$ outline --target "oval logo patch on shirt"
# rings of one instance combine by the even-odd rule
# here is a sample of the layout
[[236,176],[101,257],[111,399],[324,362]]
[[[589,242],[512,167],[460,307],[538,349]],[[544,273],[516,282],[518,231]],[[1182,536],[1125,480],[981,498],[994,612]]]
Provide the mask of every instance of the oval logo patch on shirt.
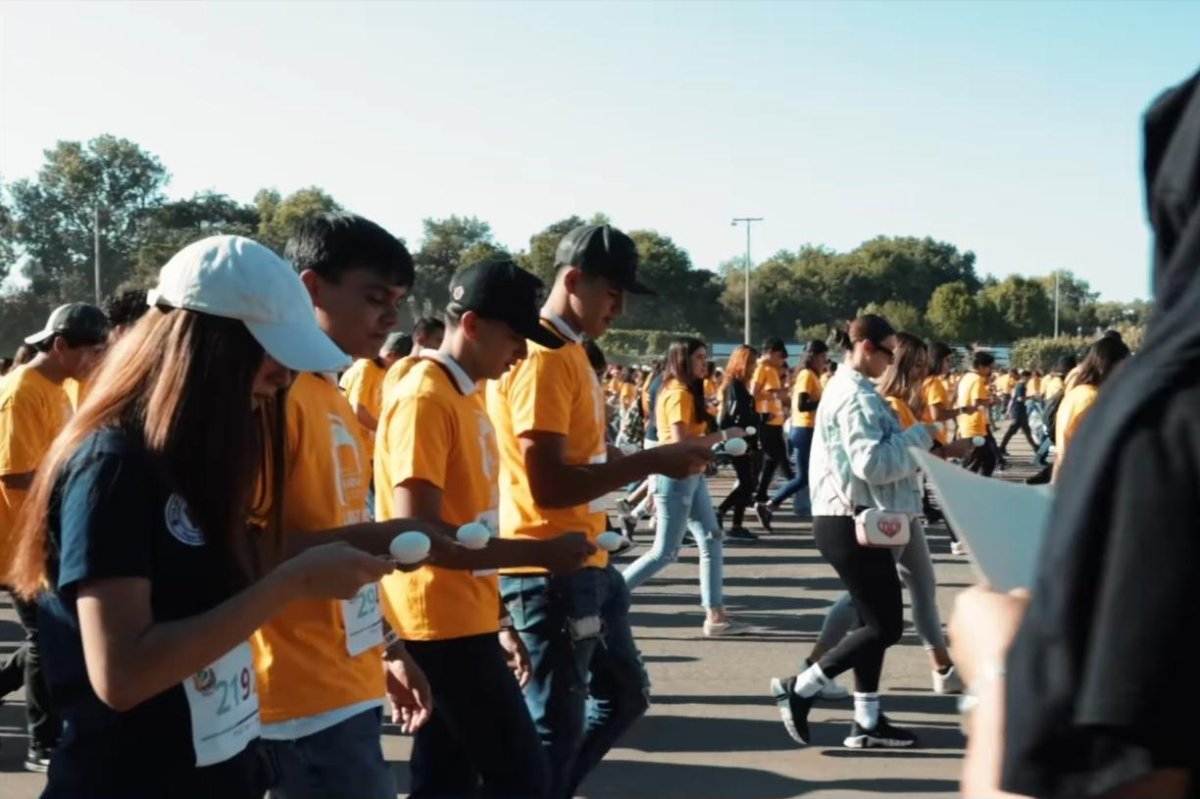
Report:
[[185,499],[176,494],[172,494],[167,502],[165,510],[165,523],[172,536],[185,545],[196,547],[205,545],[204,535],[197,525],[191,519]]

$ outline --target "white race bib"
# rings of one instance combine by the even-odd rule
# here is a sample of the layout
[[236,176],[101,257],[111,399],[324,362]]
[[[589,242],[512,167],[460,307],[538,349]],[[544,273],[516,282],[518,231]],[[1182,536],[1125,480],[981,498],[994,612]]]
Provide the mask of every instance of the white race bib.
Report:
[[[608,505],[605,497],[599,497],[588,504],[588,511],[592,513],[606,512]],[[607,462],[607,449],[605,451],[589,459],[589,464],[593,465],[598,464],[603,464]]]
[[240,753],[259,736],[260,728],[258,695],[251,648],[248,642],[244,642],[185,682],[184,687],[190,711],[196,766],[203,767],[228,760]]
[[[478,515],[475,522],[485,525],[489,530],[492,539],[499,537],[499,518],[498,509],[491,509]],[[473,576],[484,577],[496,574],[498,570],[492,569],[487,570],[475,570],[472,572]]]
[[347,652],[353,657],[383,643],[383,628],[378,584],[372,583],[361,588],[354,598],[341,602],[342,613],[346,637]]

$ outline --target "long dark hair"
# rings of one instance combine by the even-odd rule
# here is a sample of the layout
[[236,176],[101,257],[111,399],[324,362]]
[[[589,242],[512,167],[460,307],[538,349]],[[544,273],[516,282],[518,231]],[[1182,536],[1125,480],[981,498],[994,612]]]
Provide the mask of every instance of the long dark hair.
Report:
[[813,339],[807,344],[801,363],[794,373],[798,375],[804,368],[816,373],[815,365],[816,361],[820,356],[825,355],[829,352],[829,348],[825,341],[818,339]]
[[691,371],[691,358],[698,350],[706,348],[706,344],[699,339],[688,337],[673,340],[667,351],[664,379],[669,380],[674,379],[687,386],[695,402],[695,420],[700,421],[707,421],[711,418],[708,413],[704,394],[703,379],[694,377]]
[[1080,365],[1076,385],[1084,384],[1088,385],[1099,386],[1108,379],[1122,361],[1129,357],[1131,353],[1127,345],[1118,338],[1106,336],[1093,343],[1084,361]]
[[915,414],[919,411],[918,402],[923,379],[913,380],[911,374],[920,355],[927,352],[926,343],[914,335],[904,332],[894,334],[897,341],[893,362],[889,365],[880,382],[879,391],[886,397],[896,397],[905,402]]
[[48,572],[58,566],[49,562],[47,519],[51,496],[61,471],[87,438],[105,427],[118,427],[143,444],[164,487],[185,499],[190,516],[227,563],[227,574],[212,577],[227,580],[233,589],[255,575],[257,556],[246,526],[251,515],[276,519],[281,517],[283,394],[276,403],[273,422],[252,407],[252,388],[265,353],[241,321],[183,310],[152,308],[107,355],[83,404],[55,441],[39,469],[17,523],[17,553],[10,582],[23,596],[32,597],[45,586]]
[[953,351],[949,346],[942,342],[933,342],[929,348],[929,374],[935,376],[940,376],[944,368],[946,360],[954,355]]

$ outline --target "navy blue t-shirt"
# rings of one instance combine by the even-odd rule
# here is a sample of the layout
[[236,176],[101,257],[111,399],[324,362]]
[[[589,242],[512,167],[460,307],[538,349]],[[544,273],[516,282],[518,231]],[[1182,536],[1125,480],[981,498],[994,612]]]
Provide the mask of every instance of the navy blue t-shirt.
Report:
[[142,797],[262,797],[264,786],[257,747],[253,743],[238,756],[198,769],[192,739],[191,716],[183,685],[176,686],[125,712],[116,712],[99,700],[87,676],[75,599],[81,583],[106,578],[145,578],[151,582],[151,606],[155,622],[168,622],[206,612],[229,598],[231,592],[222,561],[189,519],[183,499],[165,489],[145,449],[136,438],[117,428],[98,431],[86,440],[57,477],[49,508],[48,577],[53,589],[39,597],[40,642],[46,679],[53,701],[64,722],[63,737],[52,758],[45,797],[136,799]]

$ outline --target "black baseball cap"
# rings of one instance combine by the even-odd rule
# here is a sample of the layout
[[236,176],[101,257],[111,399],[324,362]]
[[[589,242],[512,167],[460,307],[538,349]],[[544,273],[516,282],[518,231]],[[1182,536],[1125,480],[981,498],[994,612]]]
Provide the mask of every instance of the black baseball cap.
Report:
[[50,315],[44,329],[26,338],[24,343],[36,346],[58,335],[64,336],[75,346],[93,345],[103,343],[109,334],[110,324],[103,311],[93,305],[82,303],[71,303],[57,307]]
[[497,257],[484,260],[460,271],[451,280],[449,309],[457,314],[472,311],[486,319],[505,322],[518,334],[549,349],[557,349],[564,343],[560,338],[540,323],[539,294],[544,285],[535,275],[521,268],[508,258]]
[[637,280],[636,275],[639,258],[635,243],[628,235],[610,225],[582,225],[567,233],[559,243],[556,254],[556,266],[574,266],[590,276],[604,277],[626,292],[639,295],[657,295],[655,291]]

